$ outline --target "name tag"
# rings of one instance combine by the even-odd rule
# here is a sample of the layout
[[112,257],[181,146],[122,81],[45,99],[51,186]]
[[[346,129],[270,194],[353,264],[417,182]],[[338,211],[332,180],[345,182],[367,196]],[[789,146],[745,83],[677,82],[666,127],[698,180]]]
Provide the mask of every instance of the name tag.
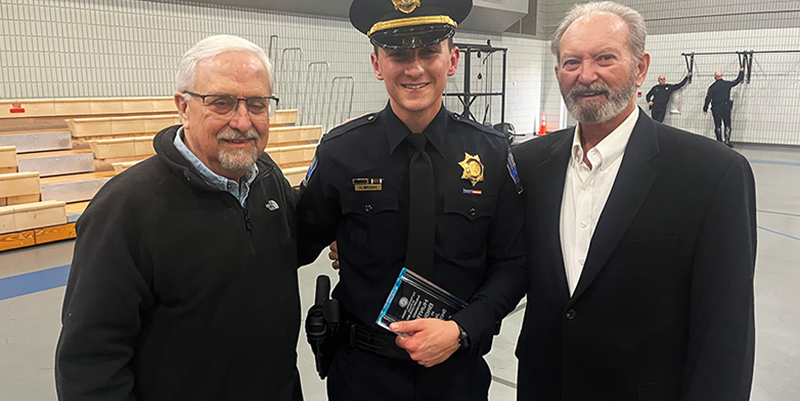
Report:
[[382,186],[383,178],[353,178],[352,181],[355,191],[382,191]]

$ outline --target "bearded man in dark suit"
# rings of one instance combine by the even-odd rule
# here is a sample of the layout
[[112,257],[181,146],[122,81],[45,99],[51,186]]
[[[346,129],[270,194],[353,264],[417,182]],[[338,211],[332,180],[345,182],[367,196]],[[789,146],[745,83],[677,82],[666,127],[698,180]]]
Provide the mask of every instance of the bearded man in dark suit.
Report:
[[528,305],[517,351],[519,361],[518,400],[726,400],[749,400],[752,379],[754,348],[753,278],[756,249],[755,193],[753,173],[744,157],[712,140],[655,122],[635,105],[636,90],[645,79],[651,57],[644,51],[646,29],[642,17],[633,9],[610,2],[576,5],[557,30],[551,46],[558,61],[555,70],[564,100],[578,125],[517,146],[514,152],[525,192],[529,277]]

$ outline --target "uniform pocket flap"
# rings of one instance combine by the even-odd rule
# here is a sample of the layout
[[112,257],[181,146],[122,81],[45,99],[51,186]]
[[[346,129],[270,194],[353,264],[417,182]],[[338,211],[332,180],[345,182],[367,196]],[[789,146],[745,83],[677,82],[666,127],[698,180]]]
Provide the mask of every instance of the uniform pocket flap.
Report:
[[399,208],[399,198],[397,194],[380,192],[364,192],[358,193],[350,194],[342,199],[342,208],[343,214],[347,214],[354,213],[369,217],[385,211],[397,211]]
[[444,212],[460,214],[470,220],[473,220],[484,217],[494,217],[496,204],[494,195],[472,195],[460,194],[453,196],[445,196],[444,201]]

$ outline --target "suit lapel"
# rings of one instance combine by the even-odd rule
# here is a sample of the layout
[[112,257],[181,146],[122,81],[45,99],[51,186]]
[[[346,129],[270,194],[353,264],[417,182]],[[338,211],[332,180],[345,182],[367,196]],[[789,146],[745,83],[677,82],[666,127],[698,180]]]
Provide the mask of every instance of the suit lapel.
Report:
[[539,224],[540,236],[547,244],[539,249],[550,253],[548,259],[553,262],[539,268],[544,269],[558,269],[549,273],[558,280],[554,284],[558,286],[559,292],[565,301],[569,299],[569,291],[567,283],[560,238],[560,216],[565,180],[570,154],[570,149],[574,135],[574,129],[564,134],[559,140],[554,142],[550,149],[549,158],[540,164],[539,171],[537,175],[536,195],[539,200],[536,212]]
[[651,159],[657,155],[659,151],[654,122],[639,109],[640,114],[627,145],[618,174],[592,237],[585,264],[571,302],[572,304],[590,286],[631,224],[648,194],[657,174],[648,164]]

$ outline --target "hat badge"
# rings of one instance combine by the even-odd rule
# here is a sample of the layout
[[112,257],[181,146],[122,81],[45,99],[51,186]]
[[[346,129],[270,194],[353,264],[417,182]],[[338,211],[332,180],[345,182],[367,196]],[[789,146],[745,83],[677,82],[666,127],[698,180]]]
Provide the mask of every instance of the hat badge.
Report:
[[416,8],[421,6],[420,0],[392,0],[393,5],[394,3],[395,10],[408,14],[414,11]]

